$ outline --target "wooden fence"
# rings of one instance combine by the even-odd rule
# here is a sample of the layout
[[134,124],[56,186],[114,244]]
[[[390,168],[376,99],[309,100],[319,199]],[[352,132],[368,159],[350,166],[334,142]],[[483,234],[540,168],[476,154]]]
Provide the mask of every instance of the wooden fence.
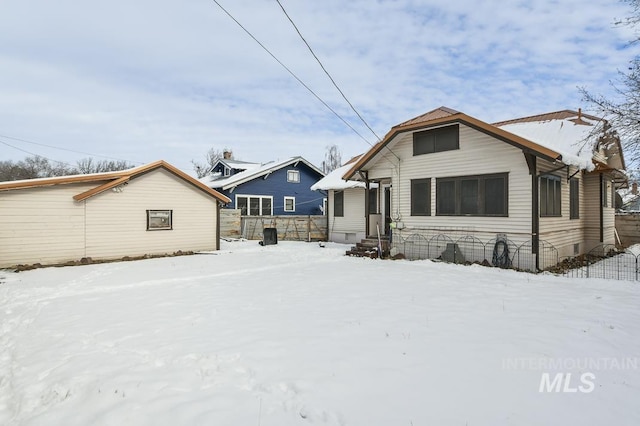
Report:
[[222,238],[245,238],[251,240],[261,240],[263,237],[263,228],[277,228],[278,240],[287,241],[326,241],[327,237],[327,221],[326,216],[314,215],[310,216],[294,215],[270,216],[240,216],[240,210],[234,209],[221,209],[220,228]]
[[616,214],[615,222],[615,226],[623,247],[628,247],[632,245],[640,243],[640,213],[620,213],[622,212]]

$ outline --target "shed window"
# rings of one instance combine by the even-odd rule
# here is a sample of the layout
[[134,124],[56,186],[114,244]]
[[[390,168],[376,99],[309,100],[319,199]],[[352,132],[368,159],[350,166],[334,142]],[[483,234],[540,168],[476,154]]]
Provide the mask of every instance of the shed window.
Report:
[[287,173],[287,182],[295,183],[299,183],[300,181],[300,172],[297,170],[288,170]]
[[459,149],[459,125],[454,125],[413,133],[413,156],[419,155],[445,151]]
[[561,181],[559,177],[555,176],[544,176],[540,178],[540,217],[546,216],[548,217],[557,216],[561,216]]
[[295,212],[295,197],[284,197],[284,211],[287,212]]
[[147,230],[172,230],[172,210],[147,210]]
[[580,180],[576,178],[570,178],[570,219],[579,219],[579,188]]
[[440,178],[436,179],[436,215],[495,216],[508,216],[508,173],[499,174]]
[[344,215],[344,192],[340,192],[336,191],[334,193],[334,216],[337,217],[343,217]]
[[411,182],[411,216],[431,216],[430,206],[431,208],[431,179],[413,179]]

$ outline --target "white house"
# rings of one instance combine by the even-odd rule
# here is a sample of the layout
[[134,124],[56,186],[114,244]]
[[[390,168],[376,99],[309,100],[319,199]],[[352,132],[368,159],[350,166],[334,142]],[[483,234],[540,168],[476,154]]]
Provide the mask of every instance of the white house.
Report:
[[377,225],[381,224],[381,215],[378,208],[377,199],[377,184],[371,184],[367,194],[366,182],[351,180],[347,181],[341,178],[361,156],[356,156],[346,164],[334,170],[310,187],[314,191],[327,191],[328,202],[326,211],[328,228],[327,232],[329,241],[344,243],[355,243],[367,237],[366,229],[367,225],[367,218],[372,215],[369,223],[372,223],[374,233]]
[[229,199],[164,161],[157,162],[123,171],[6,182],[0,182],[0,267],[8,267],[19,264],[52,264],[84,258],[109,259],[150,254],[163,254],[181,251],[214,250],[219,249],[219,203],[229,203]]
[[462,236],[485,241],[502,234],[517,247],[528,244],[537,269],[545,267],[553,258],[542,261],[542,249],[550,248],[557,252],[556,259],[588,252],[597,245],[615,243],[614,212],[614,189],[626,182],[625,167],[619,140],[603,121],[596,117],[568,110],[490,124],[446,107],[441,107],[395,126],[384,137],[348,169],[342,179],[380,184],[379,201],[389,206],[394,240],[414,235],[429,238],[435,234]]

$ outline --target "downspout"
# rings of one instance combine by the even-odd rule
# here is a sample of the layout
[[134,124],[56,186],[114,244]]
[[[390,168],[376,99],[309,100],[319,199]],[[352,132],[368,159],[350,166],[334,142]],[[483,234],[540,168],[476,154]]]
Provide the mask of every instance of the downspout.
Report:
[[603,232],[604,220],[603,204],[605,193],[604,195],[603,184],[604,182],[603,173],[599,173],[600,200],[599,217],[599,221],[600,225],[599,230],[599,239],[602,244],[604,241],[604,230]]

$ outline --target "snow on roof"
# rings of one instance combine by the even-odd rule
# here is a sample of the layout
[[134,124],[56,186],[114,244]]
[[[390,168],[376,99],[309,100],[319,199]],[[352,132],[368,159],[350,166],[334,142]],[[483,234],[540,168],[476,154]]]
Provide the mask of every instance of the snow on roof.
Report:
[[573,117],[542,119],[538,121],[511,121],[504,124],[500,123],[496,124],[497,127],[553,150],[561,154],[563,163],[576,166],[582,169],[594,170],[593,160],[594,148],[598,138],[592,133],[598,121],[576,113]]
[[[311,186],[311,190],[341,190],[355,188],[364,188],[366,187],[364,182],[351,180],[347,181],[341,178],[353,165],[351,161],[350,162],[334,170],[326,176]],[[377,187],[377,184],[371,184],[370,187],[373,188]]]
[[301,162],[305,164],[322,175],[322,172],[313,165],[301,157],[292,157],[281,161],[275,162],[269,162],[247,170],[237,173],[227,178],[221,179],[216,179],[216,176],[207,176],[201,179],[201,182],[213,188],[221,188],[225,189],[237,185],[279,169],[293,163]]
[[261,166],[261,163],[246,162],[237,160],[227,159],[221,159],[218,161],[222,162],[228,166],[228,167],[236,169],[249,170],[255,169]]

